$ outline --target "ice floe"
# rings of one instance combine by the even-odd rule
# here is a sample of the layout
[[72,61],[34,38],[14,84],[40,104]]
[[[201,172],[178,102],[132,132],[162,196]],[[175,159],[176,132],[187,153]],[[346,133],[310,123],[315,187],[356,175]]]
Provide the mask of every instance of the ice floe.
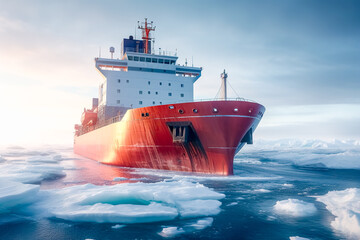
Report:
[[238,202],[232,202],[226,205],[227,206],[233,206],[238,205]]
[[165,238],[170,238],[175,237],[182,234],[191,233],[195,231],[199,231],[211,226],[213,223],[213,218],[211,217],[207,217],[189,223],[184,225],[183,227],[169,226],[163,226],[162,232],[157,233],[161,236]]
[[220,199],[224,198],[224,195],[216,192],[198,183],[193,183],[186,181],[168,182],[144,183],[140,182],[119,184],[107,186],[98,186],[90,184],[74,186],[61,189],[56,189],[43,191],[47,195],[39,205],[46,208],[49,214],[61,219],[78,222],[101,222],[124,223],[135,223],[165,221],[180,217],[184,218],[193,217],[211,216],[219,213],[221,204]]
[[291,240],[310,240],[310,239],[302,237],[296,236],[292,236],[288,238]]
[[360,239],[360,188],[351,188],[341,191],[331,191],[324,195],[316,198],[317,200],[325,204],[327,209],[335,216],[335,219],[331,222],[331,226],[336,230],[340,232],[350,239]]
[[301,217],[310,216],[315,214],[317,210],[314,204],[312,203],[305,202],[301,200],[295,199],[286,199],[288,200],[277,201],[274,207],[275,212],[282,215],[286,215],[296,217]]
[[267,189],[255,189],[254,192],[257,193],[270,193],[271,191]]
[[161,236],[167,238],[171,238],[184,233],[186,232],[181,228],[175,227],[164,227],[161,232],[157,233]]
[[360,169],[360,141],[345,141],[335,140],[331,141],[313,140],[278,140],[274,141],[258,140],[251,148],[247,148],[240,152],[237,158],[252,158],[256,160],[261,159],[271,159],[276,161],[292,163],[296,165],[301,166],[320,168],[349,169]]
[[188,225],[191,227],[197,230],[202,230],[206,228],[211,226],[213,222],[213,218],[211,217],[206,217],[208,218],[201,219],[192,224]]
[[127,225],[123,225],[117,224],[111,227],[113,229],[119,229],[124,227]]
[[24,184],[16,182],[1,180],[0,183],[0,213],[6,213],[11,212],[15,209],[17,211],[20,206],[32,203],[35,199],[40,187],[37,185],[28,184]]
[[59,160],[51,156],[39,156],[41,155],[24,158],[8,160],[0,164],[0,181],[7,180],[24,183],[39,183],[44,180],[50,180],[59,178],[65,176],[64,168],[59,164]]

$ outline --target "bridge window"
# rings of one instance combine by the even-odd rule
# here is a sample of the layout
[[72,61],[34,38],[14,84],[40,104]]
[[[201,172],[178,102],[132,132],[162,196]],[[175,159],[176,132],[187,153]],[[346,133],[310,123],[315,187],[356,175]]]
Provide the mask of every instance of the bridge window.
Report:
[[157,63],[158,61],[158,59],[154,58],[152,58],[152,63]]
[[146,62],[151,62],[151,58],[146,58]]
[[135,56],[134,59],[134,61],[139,61],[139,57]]
[[170,63],[170,64],[175,65],[175,60],[171,60]]
[[159,59],[158,62],[160,63],[164,63],[164,60],[163,59]]
[[171,63],[170,62],[169,60],[165,59],[164,63],[167,64]]
[[132,61],[133,60],[133,56],[128,56],[128,60]]
[[143,62],[145,61],[145,57],[140,57],[140,61]]

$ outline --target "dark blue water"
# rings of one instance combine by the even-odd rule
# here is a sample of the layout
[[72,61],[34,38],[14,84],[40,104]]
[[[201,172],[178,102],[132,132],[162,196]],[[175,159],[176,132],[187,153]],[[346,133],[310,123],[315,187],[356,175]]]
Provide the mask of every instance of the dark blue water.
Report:
[[[234,167],[235,177],[229,179],[174,172],[128,169],[100,164],[71,154],[71,149],[66,148],[62,149],[48,149],[30,153],[21,149],[17,155],[17,149],[6,149],[2,151],[2,157],[8,161],[13,161],[35,156],[60,155],[59,165],[65,168],[65,176],[54,176],[41,181],[41,190],[70,187],[76,185],[90,183],[97,185],[106,185],[141,182],[152,183],[170,179],[174,181],[186,180],[200,183],[216,192],[225,194],[225,198],[221,199],[221,212],[213,217],[212,225],[201,230],[196,230],[187,226],[191,223],[203,217],[198,217],[158,222],[127,224],[123,227],[118,229],[111,228],[116,223],[89,223],[68,221],[53,217],[40,217],[27,212],[22,212],[18,209],[26,206],[21,205],[7,212],[0,214],[0,239],[165,239],[159,234],[164,227],[175,226],[183,229],[184,233],[173,236],[174,239],[287,239],[291,236],[299,236],[311,239],[346,239],[347,236],[333,229],[330,224],[335,218],[326,208],[324,204],[316,200],[315,196],[325,195],[330,191],[360,187],[360,170],[343,170],[312,166],[299,166],[286,161],[279,161],[267,156],[266,151],[257,154],[253,152],[245,152],[236,156]],[[297,217],[275,213],[274,208],[275,202],[289,199],[298,199],[315,205],[317,211],[309,216]],[[113,181],[114,177],[136,178],[141,180]]]

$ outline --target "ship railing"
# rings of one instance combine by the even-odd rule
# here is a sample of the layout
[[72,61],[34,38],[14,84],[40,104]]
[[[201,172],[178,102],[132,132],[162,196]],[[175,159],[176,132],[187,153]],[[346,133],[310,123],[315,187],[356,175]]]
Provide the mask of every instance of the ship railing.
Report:
[[119,115],[108,119],[104,121],[102,121],[98,123],[93,126],[83,126],[79,132],[79,135],[81,135],[89,132],[102,127],[109,125],[109,124],[121,121],[124,115]]
[[[161,50],[161,48],[156,51],[157,50],[152,50],[150,54],[154,55],[158,55],[169,56],[175,57],[177,56],[177,52],[175,50],[175,52],[173,51]],[[144,53],[144,51],[144,50],[142,48],[141,50],[143,50],[143,51],[140,51],[140,49],[135,48],[133,47],[126,47],[125,50],[125,52],[134,53]]]
[[198,102],[211,101],[235,101],[250,102],[257,103],[257,102],[252,100],[239,97],[235,98],[227,98],[226,100],[223,98],[216,98],[200,99],[195,99],[191,101],[186,100],[182,101],[177,101],[176,103],[194,102]]

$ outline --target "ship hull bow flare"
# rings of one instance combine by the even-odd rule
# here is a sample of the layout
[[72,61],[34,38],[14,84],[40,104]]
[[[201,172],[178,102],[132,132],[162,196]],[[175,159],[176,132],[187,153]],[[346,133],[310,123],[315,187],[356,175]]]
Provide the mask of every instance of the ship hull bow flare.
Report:
[[[206,173],[212,174],[229,175],[233,174],[233,160],[234,156],[244,144],[252,140],[252,134],[261,118],[264,111],[264,107],[256,103],[236,101],[215,101],[211,102],[198,102],[158,106],[128,110],[123,120],[103,127],[79,136],[75,137],[74,152],[103,163],[127,167],[145,168]],[[217,108],[217,113],[212,112]],[[235,108],[237,112],[233,113]]]

